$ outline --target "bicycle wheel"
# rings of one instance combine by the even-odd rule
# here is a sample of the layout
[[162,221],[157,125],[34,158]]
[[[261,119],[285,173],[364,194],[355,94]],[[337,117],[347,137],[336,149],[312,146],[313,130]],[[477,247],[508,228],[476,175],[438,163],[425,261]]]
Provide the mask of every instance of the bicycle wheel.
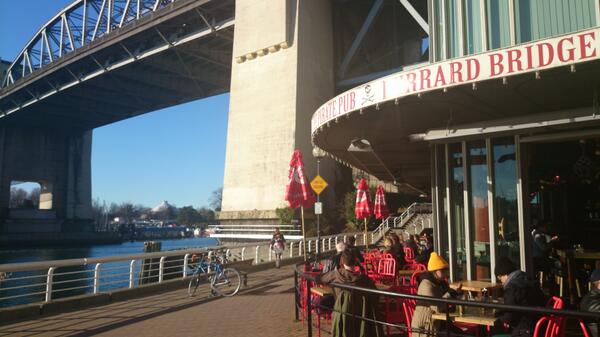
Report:
[[193,297],[200,283],[200,280],[198,275],[191,277],[188,287],[188,295],[191,297]]
[[235,295],[239,291],[241,284],[241,277],[238,271],[232,268],[225,268],[222,272],[216,275],[215,276],[211,283],[211,287],[219,294],[226,297]]

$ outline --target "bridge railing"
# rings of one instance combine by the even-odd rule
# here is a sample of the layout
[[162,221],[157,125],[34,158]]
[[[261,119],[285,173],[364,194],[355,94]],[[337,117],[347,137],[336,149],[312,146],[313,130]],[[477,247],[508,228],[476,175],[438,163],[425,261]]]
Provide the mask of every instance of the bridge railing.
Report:
[[[121,289],[135,288],[143,284],[160,283],[173,279],[185,279],[192,271],[187,267],[192,254],[205,254],[212,255],[221,252],[226,253],[230,262],[252,261],[253,265],[273,262],[275,257],[270,248],[270,242],[220,246],[128,255],[58,260],[8,264],[0,265],[0,308],[38,302],[49,302],[55,299],[83,295],[104,293]],[[366,237],[363,233],[345,233],[336,235],[322,236],[318,242],[315,238],[306,238],[306,248],[302,247],[302,241],[288,241],[282,259],[302,257],[304,249],[310,254],[315,253],[318,244],[321,252],[327,252],[335,249],[336,244],[341,241],[345,242],[349,236],[355,237],[358,246],[373,240],[373,233],[368,233]],[[375,238],[380,234],[375,233]]]

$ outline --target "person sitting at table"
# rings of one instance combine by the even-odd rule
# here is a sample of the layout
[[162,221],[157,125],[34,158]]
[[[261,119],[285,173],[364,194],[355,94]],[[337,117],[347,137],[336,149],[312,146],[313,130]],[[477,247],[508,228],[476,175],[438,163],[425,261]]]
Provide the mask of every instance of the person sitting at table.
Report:
[[[458,297],[463,284],[459,284],[456,291],[450,288],[447,282],[449,263],[435,252],[431,252],[427,267],[427,271],[421,275],[417,291],[417,295],[433,297],[434,298],[441,298]],[[433,336],[441,327],[441,322],[432,320],[432,314],[445,312],[446,304],[437,304],[422,300],[418,300],[413,316],[411,324],[412,332],[412,337],[422,337]],[[453,326],[450,330],[461,333],[461,331]]]
[[[582,299],[580,303],[580,307],[582,311],[596,312],[600,312],[600,269],[595,269],[592,273],[590,277],[590,281],[592,284],[592,289]],[[589,332],[592,337],[600,337],[598,324],[595,322],[591,322],[586,324]]]
[[347,246],[344,242],[338,242],[336,246],[336,250],[337,254],[328,259],[325,264],[323,269],[323,273],[324,273],[337,269],[340,265],[340,260],[342,252],[346,250]]
[[[504,304],[522,306],[539,306],[544,307],[546,303],[546,297],[541,290],[535,281],[534,281],[524,272],[518,269],[512,261],[506,257],[502,257],[496,263],[495,270],[495,274],[503,286],[503,296]],[[500,311],[496,313],[497,317],[511,329],[511,336],[532,336],[538,317],[533,315],[520,312],[506,311]]]
[[350,251],[353,255],[359,262],[363,262],[364,260],[363,256],[359,249],[355,246],[356,239],[352,236],[351,236],[347,238],[346,243],[346,249]]
[[[356,291],[351,291],[334,287],[335,302],[333,310],[331,326],[332,325],[331,336],[336,337],[383,337],[383,331],[381,326],[370,321],[379,319],[379,313],[377,312],[378,296],[373,294],[369,294]],[[358,266],[355,256],[348,249],[342,252],[340,259],[340,268],[321,275],[317,276],[317,282],[326,284],[333,283],[337,283],[372,289],[376,289],[373,281],[363,274]]]
[[392,232],[389,236],[392,241],[392,249],[391,247],[392,254],[395,258],[397,263],[396,266],[399,270],[405,263],[405,256],[404,252],[400,238],[397,234]]

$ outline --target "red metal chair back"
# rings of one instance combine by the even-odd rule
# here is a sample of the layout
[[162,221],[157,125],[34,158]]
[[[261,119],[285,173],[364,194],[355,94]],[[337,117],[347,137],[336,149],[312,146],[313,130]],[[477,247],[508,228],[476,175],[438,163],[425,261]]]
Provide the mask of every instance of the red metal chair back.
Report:
[[564,318],[555,316],[542,316],[538,321],[535,327],[533,337],[563,337],[565,333],[564,324]]
[[381,278],[391,278],[395,279],[396,275],[396,262],[394,258],[392,257],[388,257],[390,258],[383,258],[379,260],[379,263],[377,272]]
[[558,309],[563,309],[564,305],[564,301],[559,297],[553,296],[552,297],[547,303],[546,306],[547,308]]
[[581,320],[579,320],[579,324],[582,331],[584,337],[589,337],[591,336],[585,323]]
[[410,300],[406,301],[404,301],[402,305],[405,317],[407,328],[407,333],[408,337],[412,337],[412,330],[411,325],[413,314],[414,316],[415,305],[414,301]]
[[413,249],[409,247],[405,247],[404,250],[405,256],[405,260],[407,264],[411,264],[415,262],[414,261],[415,258]]

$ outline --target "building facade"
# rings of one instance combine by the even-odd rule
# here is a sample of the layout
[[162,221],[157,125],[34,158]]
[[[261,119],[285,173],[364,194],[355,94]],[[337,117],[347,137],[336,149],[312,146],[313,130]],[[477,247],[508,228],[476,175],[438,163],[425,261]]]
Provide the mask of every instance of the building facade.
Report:
[[338,161],[366,171],[382,179],[430,191],[434,208],[436,249],[449,260],[452,279],[495,280],[494,267],[499,257],[508,257],[529,273],[534,270],[531,231],[537,226],[544,226],[561,237],[563,246],[582,245],[593,249],[600,231],[600,109],[600,1],[540,0],[429,0],[427,21],[429,61],[406,66],[396,72],[375,78],[338,94],[322,104],[312,116],[311,130],[313,143]]

